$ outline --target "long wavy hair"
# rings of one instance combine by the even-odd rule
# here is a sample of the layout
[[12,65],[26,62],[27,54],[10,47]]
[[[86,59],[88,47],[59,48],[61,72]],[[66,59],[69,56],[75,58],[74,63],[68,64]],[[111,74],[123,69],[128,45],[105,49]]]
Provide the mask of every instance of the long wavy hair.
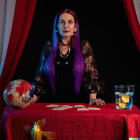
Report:
[[74,12],[68,9],[64,10],[62,10],[58,12],[56,16],[54,21],[53,32],[53,37],[52,41],[53,49],[49,56],[46,60],[43,69],[44,73],[47,79],[48,80],[52,90],[53,96],[55,95],[55,60],[58,47],[60,40],[60,36],[58,32],[56,32],[57,28],[58,21],[61,14],[63,13],[67,13],[71,14],[74,18],[75,22],[75,27],[77,30],[75,34],[76,35],[72,35],[70,41],[71,39],[70,43],[71,47],[73,47],[75,51],[74,52],[74,65],[73,70],[75,81],[74,90],[75,88],[75,93],[79,95],[80,88],[82,83],[84,72],[84,62],[80,46],[79,26],[77,17],[76,16]]

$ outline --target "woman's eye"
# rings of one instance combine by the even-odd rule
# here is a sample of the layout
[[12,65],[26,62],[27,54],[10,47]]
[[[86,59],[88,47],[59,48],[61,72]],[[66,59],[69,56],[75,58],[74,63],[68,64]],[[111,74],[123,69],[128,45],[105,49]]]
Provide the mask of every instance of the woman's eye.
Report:
[[59,21],[59,25],[60,24],[64,23],[64,21]]
[[74,23],[71,21],[69,21],[69,23]]

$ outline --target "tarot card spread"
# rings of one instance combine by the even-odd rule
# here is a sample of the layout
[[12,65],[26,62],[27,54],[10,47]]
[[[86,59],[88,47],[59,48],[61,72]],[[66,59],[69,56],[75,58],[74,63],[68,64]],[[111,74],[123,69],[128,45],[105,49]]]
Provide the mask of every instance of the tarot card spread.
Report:
[[73,107],[78,109],[76,110],[78,111],[83,111],[96,110],[102,110],[100,108],[90,107],[85,107],[84,105],[80,105],[82,104],[72,106],[68,105],[59,105],[55,104],[51,104],[44,107],[52,107],[53,109],[51,110],[56,110],[60,111],[73,108]]

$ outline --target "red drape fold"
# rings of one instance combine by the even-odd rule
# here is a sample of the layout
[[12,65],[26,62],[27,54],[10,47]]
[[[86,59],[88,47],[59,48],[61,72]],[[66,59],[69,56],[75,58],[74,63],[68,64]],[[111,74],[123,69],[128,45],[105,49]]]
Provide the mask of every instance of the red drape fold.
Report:
[[140,27],[137,17],[133,2],[133,0],[123,0],[124,7],[126,12],[129,23],[134,37],[138,48],[140,53]]
[[5,87],[11,80],[16,68],[20,58],[26,42],[30,28],[32,21],[35,9],[36,3],[37,0],[26,0],[20,1],[22,0],[17,0],[16,2],[15,11],[14,15],[12,28],[9,41],[8,48],[4,65],[2,73],[0,79],[0,116],[3,111],[5,106],[5,102],[3,98],[3,91]]

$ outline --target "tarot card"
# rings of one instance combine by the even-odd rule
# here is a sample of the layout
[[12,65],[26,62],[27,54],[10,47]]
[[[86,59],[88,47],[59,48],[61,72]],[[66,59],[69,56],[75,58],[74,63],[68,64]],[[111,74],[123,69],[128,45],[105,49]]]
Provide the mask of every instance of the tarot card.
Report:
[[56,104],[55,104],[51,104],[44,107],[56,107],[61,106]]
[[82,105],[78,104],[80,105],[74,105],[75,108],[79,107],[83,107],[84,108],[86,106]]
[[89,111],[89,109],[87,108],[77,108],[77,111]]
[[73,108],[73,106],[67,105],[61,105],[61,107]]
[[100,108],[90,107],[87,108],[90,110],[102,110]]
[[71,108],[61,106],[61,107],[54,108],[51,110],[57,110],[61,111],[64,110],[69,109]]

